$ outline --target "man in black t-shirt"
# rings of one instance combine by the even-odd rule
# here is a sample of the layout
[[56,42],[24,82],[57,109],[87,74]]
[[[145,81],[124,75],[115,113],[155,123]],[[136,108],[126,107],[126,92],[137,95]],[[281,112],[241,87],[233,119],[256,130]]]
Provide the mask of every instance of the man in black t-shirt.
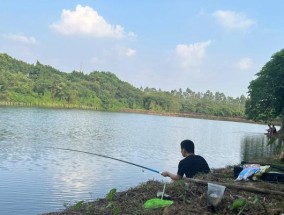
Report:
[[160,173],[165,177],[169,177],[173,180],[177,180],[181,179],[184,175],[189,178],[190,178],[197,174],[198,173],[208,173],[210,170],[208,165],[206,161],[202,156],[196,155],[194,153],[194,143],[190,140],[185,140],[181,142],[181,153],[185,158],[179,162],[177,175],[174,174],[167,171]]

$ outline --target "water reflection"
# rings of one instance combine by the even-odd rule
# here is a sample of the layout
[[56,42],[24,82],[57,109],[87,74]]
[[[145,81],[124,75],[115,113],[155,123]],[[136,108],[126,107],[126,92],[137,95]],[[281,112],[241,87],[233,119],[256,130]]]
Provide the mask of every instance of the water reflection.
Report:
[[250,136],[244,136],[241,142],[241,148],[242,160],[247,161],[253,161],[254,159],[258,159],[258,160],[264,157],[268,157],[274,155],[279,155],[280,153],[284,148],[284,142],[283,140],[275,139],[274,140],[266,137],[265,135],[254,135]]

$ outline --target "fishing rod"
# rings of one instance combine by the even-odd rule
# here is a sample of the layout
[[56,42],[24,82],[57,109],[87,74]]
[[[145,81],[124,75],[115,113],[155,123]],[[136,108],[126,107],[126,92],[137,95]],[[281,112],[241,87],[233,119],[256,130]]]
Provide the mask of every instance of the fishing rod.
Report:
[[68,151],[78,152],[88,154],[97,156],[111,159],[122,162],[132,165],[143,168],[144,169],[160,174],[162,173],[154,169],[150,168],[140,165],[130,162],[119,159],[104,155],[94,153],[78,150],[65,148],[55,147],[45,147],[47,148],[58,149]]

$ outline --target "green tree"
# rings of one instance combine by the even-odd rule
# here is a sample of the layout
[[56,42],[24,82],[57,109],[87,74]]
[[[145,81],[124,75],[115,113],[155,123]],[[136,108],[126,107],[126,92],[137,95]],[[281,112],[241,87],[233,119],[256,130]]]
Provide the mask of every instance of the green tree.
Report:
[[266,122],[281,116],[282,122],[282,130],[284,123],[284,48],[282,50],[276,53],[271,57],[270,61],[266,63],[259,73],[256,74],[257,78],[250,82],[249,88],[249,98],[246,102],[246,114],[249,119],[257,120],[261,120]]
[[184,91],[180,88],[179,90],[163,91],[160,89],[145,87],[137,88],[126,82],[122,81],[114,74],[110,72],[106,72],[94,71],[89,74],[84,74],[83,72],[73,71],[70,73],[64,73],[50,66],[41,64],[38,60],[35,64],[28,64],[13,58],[5,54],[0,54],[0,102],[16,102],[28,103],[32,105],[42,105],[50,107],[54,106],[87,108],[99,110],[119,111],[127,109],[145,110],[165,112],[199,113],[208,115],[225,116],[242,116],[244,111],[244,101],[247,99],[243,96],[239,98],[226,97],[223,93],[213,93],[209,90],[204,93],[200,92],[194,92],[188,88]]

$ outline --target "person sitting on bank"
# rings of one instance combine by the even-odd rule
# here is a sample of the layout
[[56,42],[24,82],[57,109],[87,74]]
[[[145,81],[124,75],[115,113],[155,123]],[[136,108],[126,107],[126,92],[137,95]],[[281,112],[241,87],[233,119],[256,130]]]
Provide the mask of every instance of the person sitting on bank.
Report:
[[183,157],[186,157],[184,159],[179,162],[177,174],[174,174],[167,171],[162,172],[161,174],[165,177],[170,177],[173,181],[177,180],[182,179],[184,175],[189,178],[191,178],[198,173],[209,173],[210,169],[207,162],[206,161],[202,156],[194,154],[194,143],[190,140],[185,140],[181,142],[181,153]]
[[272,136],[273,135],[277,133],[276,127],[275,129],[275,125],[272,125],[271,132]]
[[267,134],[270,135],[271,135],[272,131],[272,128],[270,124],[268,124],[268,129],[265,130],[267,130]]

